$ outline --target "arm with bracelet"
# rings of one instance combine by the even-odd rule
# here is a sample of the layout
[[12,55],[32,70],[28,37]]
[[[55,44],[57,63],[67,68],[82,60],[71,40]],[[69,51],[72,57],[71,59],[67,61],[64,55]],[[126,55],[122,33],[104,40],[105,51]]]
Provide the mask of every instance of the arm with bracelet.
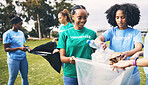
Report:
[[138,57],[136,57],[133,61],[133,66],[137,66],[136,62],[138,58],[139,60],[139,57]]
[[130,66],[134,66],[147,67],[148,65],[148,58],[141,58],[139,59],[138,57],[133,60],[129,60],[125,61],[127,60],[122,60],[117,63],[116,62],[113,66],[113,71],[114,69],[115,68],[125,68]]

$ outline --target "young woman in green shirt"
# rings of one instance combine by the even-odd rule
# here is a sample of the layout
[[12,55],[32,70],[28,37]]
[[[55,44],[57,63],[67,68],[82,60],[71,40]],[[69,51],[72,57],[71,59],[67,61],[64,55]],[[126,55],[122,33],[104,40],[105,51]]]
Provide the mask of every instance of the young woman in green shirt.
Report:
[[[72,27],[73,27],[71,16],[68,10],[66,9],[62,10],[64,11],[59,12],[58,17],[58,19],[61,25],[60,24],[59,32],[59,36],[60,36],[62,32]],[[54,49],[53,53],[59,52],[59,49]],[[52,42],[55,42],[57,40],[55,37]]]
[[64,11],[59,12],[58,17],[58,19],[61,25],[60,28],[59,34],[61,34],[61,32],[62,32],[72,27],[73,27],[73,26],[70,14],[68,10],[66,9],[62,10]]
[[93,40],[97,37],[96,32],[95,32],[92,30],[85,27],[84,26],[87,21],[87,12],[84,6],[80,5],[75,5],[77,6],[74,6],[71,13],[72,13],[72,18],[74,21],[74,27],[71,28],[61,33],[58,43],[58,47],[56,48],[60,48],[60,56],[61,60],[64,64],[63,69],[63,75],[64,73],[63,79],[64,85],[78,85],[76,69],[75,62],[75,58],[80,58],[91,59],[91,56],[92,52],[91,47],[85,42],[88,40]]

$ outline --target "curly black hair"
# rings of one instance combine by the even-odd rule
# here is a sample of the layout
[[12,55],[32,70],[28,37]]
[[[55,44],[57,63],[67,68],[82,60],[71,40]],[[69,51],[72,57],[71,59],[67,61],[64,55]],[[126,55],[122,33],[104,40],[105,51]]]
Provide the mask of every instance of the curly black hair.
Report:
[[115,20],[115,18],[117,10],[123,10],[123,12],[126,18],[127,24],[127,25],[132,27],[138,24],[140,19],[140,11],[136,4],[126,3],[124,4],[120,4],[122,5],[116,4],[114,5],[109,8],[105,13],[107,14],[106,17],[108,21],[109,24],[114,27],[117,26],[118,26]]

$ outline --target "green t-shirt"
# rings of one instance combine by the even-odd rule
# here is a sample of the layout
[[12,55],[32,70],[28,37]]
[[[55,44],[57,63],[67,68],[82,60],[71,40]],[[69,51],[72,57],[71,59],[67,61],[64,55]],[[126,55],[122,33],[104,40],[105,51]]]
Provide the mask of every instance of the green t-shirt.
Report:
[[[92,52],[91,47],[85,42],[88,40],[95,40],[93,39],[97,38],[96,32],[94,32],[94,31],[84,27],[84,28],[80,30],[76,30],[73,28],[71,28],[61,33],[61,35],[59,39],[57,48],[67,49],[66,50],[66,56],[68,57],[75,56],[76,58],[80,58],[91,59],[91,56]],[[74,65],[70,63],[64,63],[63,72],[64,72],[64,76],[72,77],[73,78],[77,78],[76,69],[75,65]]]
[[74,25],[69,22],[68,24],[64,26],[63,23],[60,27],[59,34],[59,37],[61,33],[66,30],[72,27],[74,27],[72,26]]

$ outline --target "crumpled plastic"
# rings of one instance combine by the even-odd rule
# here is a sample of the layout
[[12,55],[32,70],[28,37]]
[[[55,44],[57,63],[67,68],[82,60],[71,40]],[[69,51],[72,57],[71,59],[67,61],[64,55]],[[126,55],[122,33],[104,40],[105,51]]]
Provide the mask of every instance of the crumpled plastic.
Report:
[[79,85],[129,85],[129,80],[130,82],[131,77],[134,67],[130,67],[126,68],[126,71],[124,71],[120,69],[119,68],[119,73],[115,72],[117,71],[112,71],[112,69],[110,65],[109,64],[109,59],[108,59],[110,54],[114,52],[108,48],[105,50],[99,50],[99,49],[95,51],[96,52],[92,54],[92,60],[80,58],[77,58],[75,59],[76,63],[77,74],[78,82]]

